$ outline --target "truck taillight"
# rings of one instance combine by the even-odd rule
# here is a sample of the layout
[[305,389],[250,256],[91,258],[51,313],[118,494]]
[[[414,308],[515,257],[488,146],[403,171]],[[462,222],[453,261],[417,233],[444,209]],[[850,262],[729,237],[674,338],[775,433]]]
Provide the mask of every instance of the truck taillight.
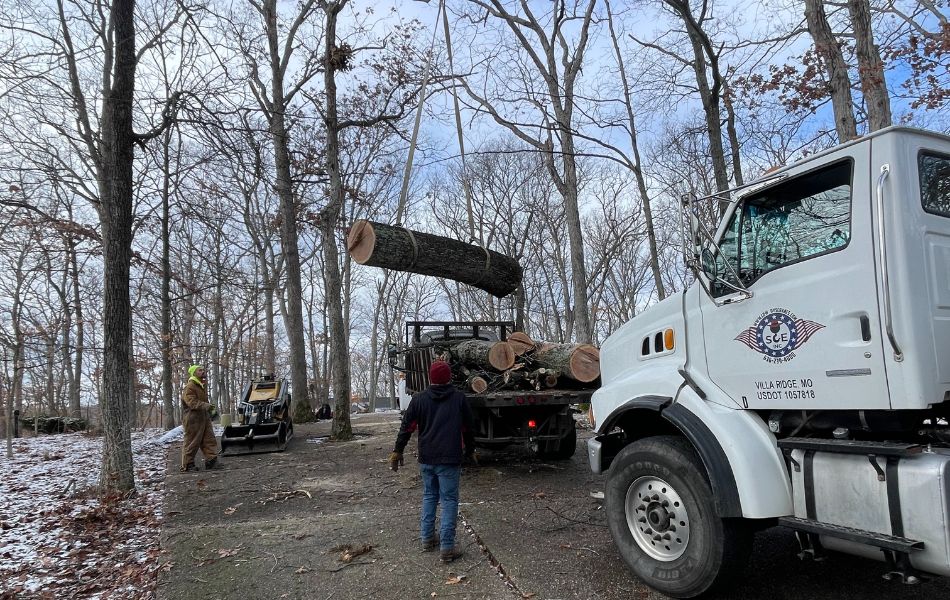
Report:
[[536,421],[532,419],[533,420],[528,420],[527,425],[529,429],[534,429],[538,426],[537,425]]

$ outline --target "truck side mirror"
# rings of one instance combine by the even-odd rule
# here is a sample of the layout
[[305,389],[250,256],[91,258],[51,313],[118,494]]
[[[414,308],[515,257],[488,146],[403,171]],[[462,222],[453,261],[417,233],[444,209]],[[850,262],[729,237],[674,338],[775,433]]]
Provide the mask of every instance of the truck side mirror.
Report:
[[704,248],[701,253],[701,266],[704,273],[707,276],[711,282],[715,282],[718,278],[718,265],[716,259],[715,253],[708,248]]

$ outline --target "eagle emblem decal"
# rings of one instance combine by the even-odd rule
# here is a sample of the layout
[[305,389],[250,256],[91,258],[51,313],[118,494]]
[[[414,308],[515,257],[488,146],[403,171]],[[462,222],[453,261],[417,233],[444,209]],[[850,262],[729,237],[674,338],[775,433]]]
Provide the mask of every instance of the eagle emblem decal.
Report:
[[762,354],[765,361],[771,363],[785,363],[795,358],[795,351],[803,346],[811,337],[826,326],[817,322],[798,318],[795,314],[784,308],[773,308],[761,314],[754,325],[742,331],[735,339],[751,349]]

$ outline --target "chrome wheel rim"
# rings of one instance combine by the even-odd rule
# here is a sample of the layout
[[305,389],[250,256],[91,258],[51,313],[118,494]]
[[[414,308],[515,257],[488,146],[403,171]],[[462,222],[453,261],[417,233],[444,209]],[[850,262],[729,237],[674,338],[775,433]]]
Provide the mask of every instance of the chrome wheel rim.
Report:
[[662,479],[650,476],[636,478],[628,489],[625,500],[625,514],[628,527],[632,536],[641,550],[658,561],[667,562],[677,559],[685,552],[689,540],[690,526],[689,516],[685,504],[675,489]]

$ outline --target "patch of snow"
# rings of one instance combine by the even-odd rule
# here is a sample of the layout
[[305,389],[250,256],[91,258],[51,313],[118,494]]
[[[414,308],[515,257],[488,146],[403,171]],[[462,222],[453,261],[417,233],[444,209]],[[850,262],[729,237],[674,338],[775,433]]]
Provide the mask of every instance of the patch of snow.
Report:
[[[137,495],[130,499],[103,500],[90,490],[97,486],[102,454],[102,439],[81,433],[50,435],[14,440],[14,458],[2,462],[5,474],[0,479],[0,597],[69,597],[154,598],[154,582],[161,564],[158,544],[166,467],[166,444],[175,438],[165,439],[161,429],[132,432],[133,465]],[[138,590],[128,594],[117,591],[124,587]]]

